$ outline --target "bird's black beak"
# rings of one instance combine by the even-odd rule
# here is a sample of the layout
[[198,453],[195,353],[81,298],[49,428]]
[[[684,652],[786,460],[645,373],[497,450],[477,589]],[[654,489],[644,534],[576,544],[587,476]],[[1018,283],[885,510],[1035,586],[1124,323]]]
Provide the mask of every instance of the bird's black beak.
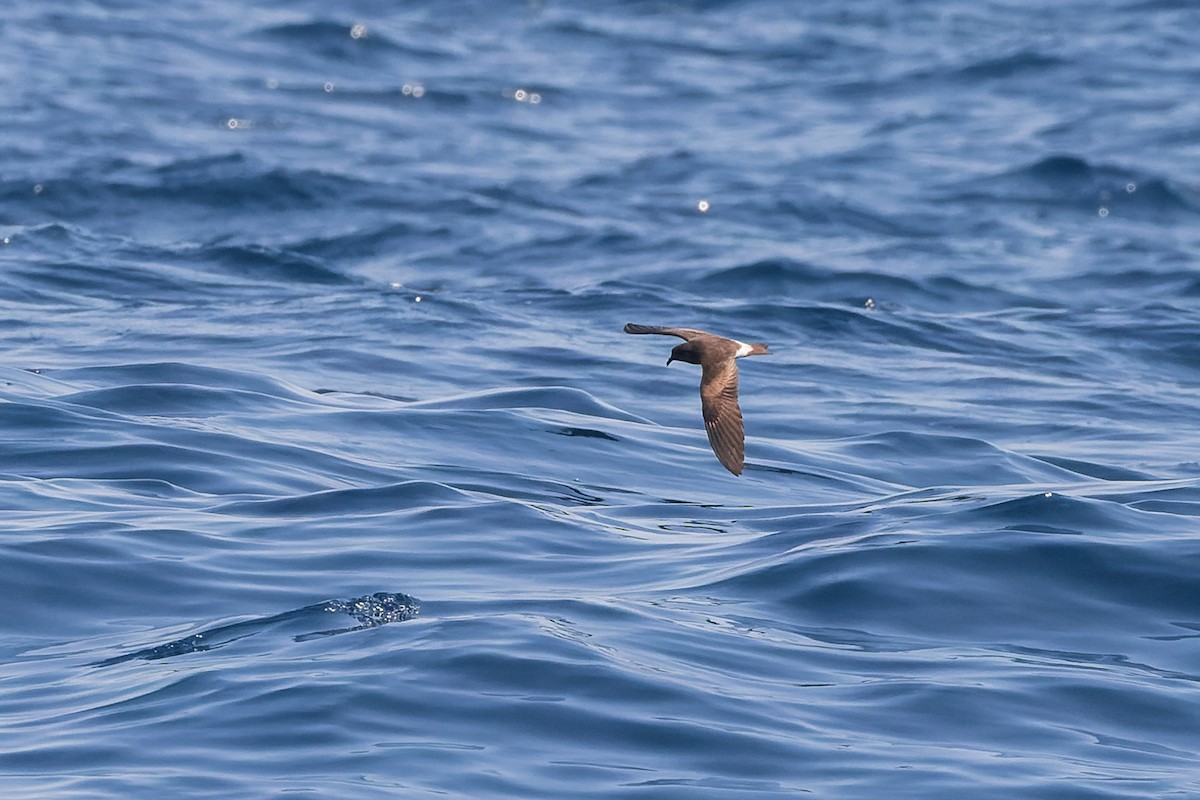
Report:
[[672,357],[669,357],[666,363],[667,366],[669,366],[672,361],[675,360],[672,355]]

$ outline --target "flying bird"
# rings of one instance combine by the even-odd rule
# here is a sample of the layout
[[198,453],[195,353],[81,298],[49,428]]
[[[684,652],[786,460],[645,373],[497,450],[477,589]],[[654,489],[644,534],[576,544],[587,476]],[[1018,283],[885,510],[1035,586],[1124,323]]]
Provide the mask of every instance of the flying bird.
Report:
[[746,343],[694,329],[638,325],[630,323],[625,325],[624,332],[631,334],[657,334],[674,336],[684,339],[684,343],[674,347],[666,364],[676,360],[700,365],[702,369],[700,388],[702,413],[709,442],[720,463],[734,475],[740,475],[744,466],[744,431],[741,411],[738,402],[738,368],[734,359],[745,356],[769,354],[767,345],[760,343]]

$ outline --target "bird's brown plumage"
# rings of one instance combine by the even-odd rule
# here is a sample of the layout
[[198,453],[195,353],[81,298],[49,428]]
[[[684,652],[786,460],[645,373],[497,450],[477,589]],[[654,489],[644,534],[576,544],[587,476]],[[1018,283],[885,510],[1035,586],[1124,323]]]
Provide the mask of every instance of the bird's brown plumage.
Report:
[[738,401],[738,370],[735,360],[739,356],[767,354],[767,344],[747,344],[694,329],[637,325],[629,322],[623,330],[631,334],[656,334],[676,336],[685,340],[684,344],[675,347],[668,362],[679,360],[700,365],[702,369],[700,391],[703,417],[709,442],[719,461],[733,474],[740,475],[744,466],[744,431],[741,411]]

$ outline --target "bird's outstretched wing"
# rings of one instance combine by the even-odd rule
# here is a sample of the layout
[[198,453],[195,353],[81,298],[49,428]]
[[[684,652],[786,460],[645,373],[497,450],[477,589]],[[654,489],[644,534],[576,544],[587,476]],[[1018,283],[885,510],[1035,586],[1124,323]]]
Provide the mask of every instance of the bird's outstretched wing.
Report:
[[702,412],[709,441],[712,448],[719,461],[733,474],[740,475],[744,466],[744,432],[742,415],[738,401],[738,369],[733,359],[706,366],[702,374],[701,389]]
[[676,336],[685,340],[691,340],[696,338],[711,335],[706,332],[694,329],[640,325],[632,323],[627,323],[624,327],[624,332],[631,334],[656,334]]

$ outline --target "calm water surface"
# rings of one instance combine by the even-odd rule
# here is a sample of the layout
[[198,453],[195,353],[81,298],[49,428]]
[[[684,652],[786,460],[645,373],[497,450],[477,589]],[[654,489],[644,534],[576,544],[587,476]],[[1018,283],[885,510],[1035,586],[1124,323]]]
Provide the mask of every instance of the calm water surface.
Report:
[[[1200,115],[1200,10],[1187,2],[785,2],[271,3],[50,0],[10,10],[0,22],[0,353],[0,792],[11,798],[738,798],[1161,798],[1200,796]],[[770,345],[774,355],[742,364],[748,469],[735,479],[714,460],[700,425],[695,367],[664,363],[673,340],[623,335],[625,322],[699,327]]]

